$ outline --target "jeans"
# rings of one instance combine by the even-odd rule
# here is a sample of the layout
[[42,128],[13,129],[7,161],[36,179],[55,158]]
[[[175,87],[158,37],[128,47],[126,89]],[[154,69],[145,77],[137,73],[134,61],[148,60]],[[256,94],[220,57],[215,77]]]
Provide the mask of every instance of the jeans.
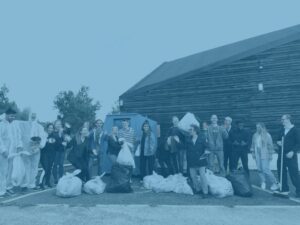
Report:
[[247,151],[241,150],[233,150],[232,152],[233,164],[232,162],[233,166],[233,169],[237,169],[238,165],[238,162],[241,157],[241,159],[243,168],[247,174],[248,175],[249,175],[248,160],[248,155]]
[[[55,157],[55,152],[48,151],[42,150],[41,153],[41,163],[43,170],[44,168],[45,174],[43,178],[42,185],[45,183],[48,186],[50,186],[51,171],[52,171],[54,161]],[[43,152],[44,151],[46,152]]]
[[154,169],[155,157],[153,156],[147,156],[141,155],[140,158],[140,173],[142,180],[145,176],[149,175],[152,175]]
[[258,172],[261,182],[262,183],[266,183],[267,179],[271,184],[276,184],[277,182],[275,177],[273,173],[271,172],[270,167],[270,160],[268,159],[261,159],[261,158],[260,154],[255,154],[256,163]]
[[169,162],[167,163],[171,174],[178,174],[179,172],[178,154],[179,153],[174,152],[176,153],[169,153],[169,160],[168,160]]
[[186,172],[187,168],[186,150],[180,150],[178,153],[179,170],[180,173],[184,174]]
[[222,151],[211,151],[211,153],[210,153],[208,158],[209,164],[209,166],[210,170],[214,171],[214,165],[215,157],[216,155],[217,159],[221,175],[225,175],[224,161],[224,152]]
[[88,168],[89,176],[92,178],[96,177],[98,175],[99,169],[98,171],[99,165],[99,163],[98,156],[90,155],[92,156],[89,156],[88,164]]
[[61,152],[56,151],[53,167],[53,171],[52,171],[54,179],[54,182],[57,183],[59,179],[63,176],[64,170],[64,163],[65,155],[65,151]]
[[[190,176],[192,180],[195,191],[199,192],[200,191],[202,190],[203,194],[208,194],[208,183],[205,174],[205,167],[198,167],[196,168],[190,168]],[[200,180],[198,179],[198,175],[200,175]]]
[[228,168],[229,165],[229,171],[232,171],[233,169],[233,164],[232,151],[231,147],[224,147],[224,167],[226,172]]

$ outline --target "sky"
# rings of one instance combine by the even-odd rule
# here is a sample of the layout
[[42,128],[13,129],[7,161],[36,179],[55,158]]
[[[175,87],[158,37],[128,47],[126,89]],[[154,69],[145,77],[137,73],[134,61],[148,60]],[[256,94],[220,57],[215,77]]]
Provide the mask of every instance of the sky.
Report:
[[32,0],[0,1],[0,87],[4,84],[10,89],[9,98],[17,103],[20,108],[30,107],[32,111],[37,112],[41,121],[50,121],[56,118],[57,112],[53,106],[54,97],[61,91],[69,90],[76,91],[83,85],[90,87],[90,95],[101,103],[102,107],[97,116],[103,119],[110,111],[118,97],[162,63],[213,48],[298,24],[300,23],[300,0],[294,0],[277,1],[271,0],[253,0],[249,1],[233,0],[150,0],[106,0],[84,1],[72,0],[30,1]]

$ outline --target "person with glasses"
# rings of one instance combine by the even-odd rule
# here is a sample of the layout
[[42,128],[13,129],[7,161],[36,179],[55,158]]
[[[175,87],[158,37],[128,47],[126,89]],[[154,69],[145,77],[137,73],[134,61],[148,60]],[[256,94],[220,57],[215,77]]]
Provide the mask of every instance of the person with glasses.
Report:
[[[281,185],[281,189],[279,194],[287,196],[289,192],[289,188],[287,178],[287,171],[288,169],[292,183],[296,189],[296,197],[300,199],[300,181],[298,163],[297,152],[300,148],[300,134],[298,130],[295,125],[291,121],[291,116],[287,114],[282,116],[281,121],[283,126],[279,133],[277,140],[277,144],[280,148],[279,151],[277,165],[277,170]],[[282,174],[280,173],[282,169]]]

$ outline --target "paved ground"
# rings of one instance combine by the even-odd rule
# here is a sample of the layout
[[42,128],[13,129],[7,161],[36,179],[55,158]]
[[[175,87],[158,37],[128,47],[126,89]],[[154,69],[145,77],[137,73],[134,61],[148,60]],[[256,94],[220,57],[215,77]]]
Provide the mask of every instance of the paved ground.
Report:
[[64,225],[68,224],[75,225],[99,225],[103,224],[116,225],[148,225],[157,224],[170,225],[183,224],[187,225],[191,224],[220,225],[230,225],[234,224],[243,225],[252,225],[256,224],[273,225],[281,225],[285,224],[292,225],[299,225],[300,218],[299,207],[287,206],[275,206],[264,207],[256,206],[248,207],[238,206],[234,207],[214,206],[161,206],[129,205],[100,205],[92,207],[74,207],[59,205],[51,206],[38,206],[22,208],[14,207],[8,207],[0,208],[0,224],[3,225],[57,225]]
[[[164,224],[215,224],[237,224],[241,225],[246,224],[299,224],[300,218],[300,200],[290,199],[274,198],[270,193],[254,188],[254,196],[251,198],[244,198],[235,196],[223,199],[212,198],[202,199],[197,195],[192,196],[169,193],[162,193],[158,194],[142,188],[138,181],[134,180],[133,188],[135,193],[125,194],[112,194],[106,193],[99,195],[90,195],[84,194],[78,197],[65,199],[55,196],[55,190],[53,189],[43,191],[31,192],[22,195],[18,194],[10,198],[0,199],[0,225],[12,225],[19,224],[26,225],[55,224],[57,225],[64,224],[80,225],[97,224]],[[254,172],[251,176],[254,184],[258,185],[257,176]],[[106,177],[105,180],[110,179]]]

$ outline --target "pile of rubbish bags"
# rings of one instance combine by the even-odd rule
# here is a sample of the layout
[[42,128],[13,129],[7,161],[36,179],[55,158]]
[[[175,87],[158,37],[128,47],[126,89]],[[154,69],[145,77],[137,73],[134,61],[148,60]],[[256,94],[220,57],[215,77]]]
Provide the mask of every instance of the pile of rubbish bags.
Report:
[[210,194],[218,198],[223,198],[231,196],[233,196],[234,193],[232,185],[230,181],[223,177],[221,177],[214,175],[212,171],[208,170],[207,169],[205,175],[208,183],[209,191]]
[[172,192],[180,194],[194,195],[193,194],[192,188],[188,185],[187,180],[182,174],[171,175],[166,178],[163,177],[153,172],[153,175],[147,176],[143,179],[143,184],[145,188],[153,191],[157,193],[168,192]]
[[104,174],[93,179],[84,184],[84,187],[80,178],[77,177],[78,174],[80,174],[81,170],[76,170],[72,173],[66,173],[59,181],[56,188],[56,195],[60,197],[67,198],[74,197],[78,196],[82,194],[82,185],[83,187],[83,191],[88,194],[102,194],[105,190],[106,185],[101,179],[104,175]]

